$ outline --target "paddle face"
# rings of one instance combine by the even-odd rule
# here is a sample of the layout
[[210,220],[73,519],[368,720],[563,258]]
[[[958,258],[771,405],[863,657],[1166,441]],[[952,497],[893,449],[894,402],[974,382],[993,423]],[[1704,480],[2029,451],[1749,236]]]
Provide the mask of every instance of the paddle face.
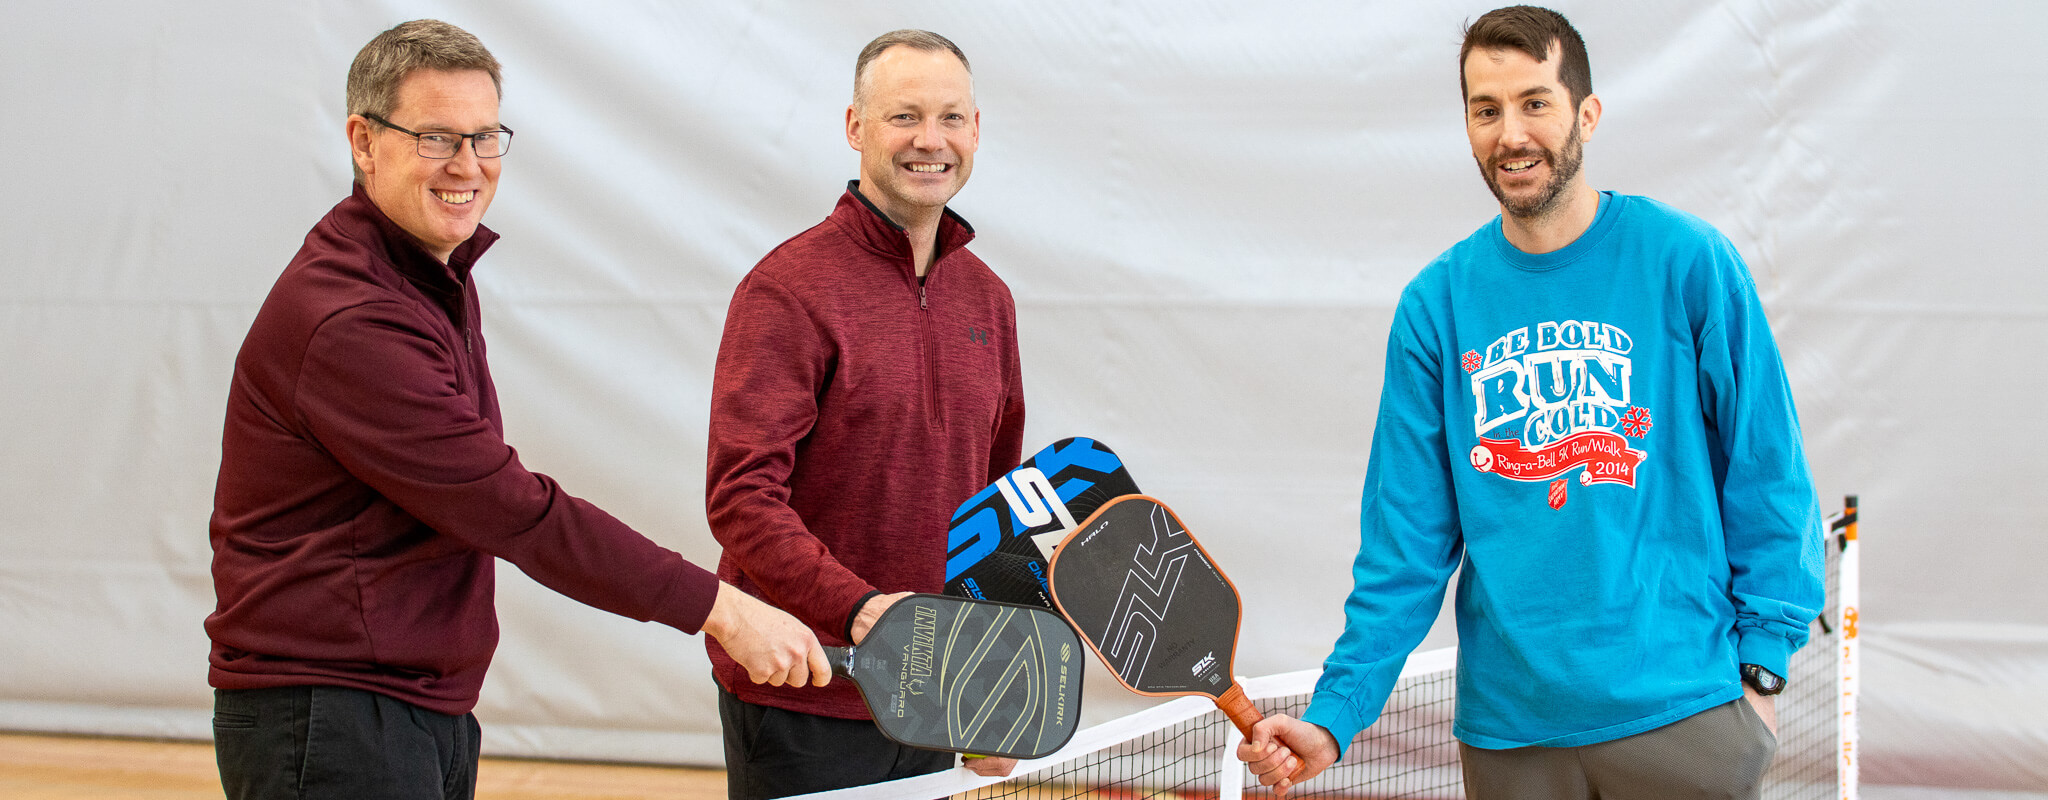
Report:
[[1147,496],[1126,496],[1105,504],[1064,542],[1054,556],[1049,584],[1058,606],[1123,684],[1141,694],[1205,694],[1219,699],[1235,685],[1230,673],[1240,616],[1238,593],[1168,507]]
[[1055,542],[1110,499],[1140,492],[1116,454],[1101,442],[1086,438],[1068,438],[1047,447],[962,504],[953,515],[950,526],[945,591],[950,595],[1053,608],[1047,581],[1049,555],[1039,542]]
[[1045,609],[918,593],[899,601],[881,616],[859,646],[834,649],[835,671],[856,681],[880,730],[899,743],[922,748],[1019,758],[1035,758],[1052,753],[1070,739],[1079,720],[1084,658],[1082,644],[1064,620]]

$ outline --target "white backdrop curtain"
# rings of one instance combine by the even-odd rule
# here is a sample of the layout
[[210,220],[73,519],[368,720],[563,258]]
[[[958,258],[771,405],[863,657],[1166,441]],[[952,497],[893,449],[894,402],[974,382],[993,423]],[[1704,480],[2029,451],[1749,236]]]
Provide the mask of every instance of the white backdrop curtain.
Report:
[[[1461,136],[1455,58],[1461,24],[1490,3],[1100,1],[982,2],[9,2],[0,13],[0,324],[5,391],[0,425],[0,729],[207,738],[204,617],[213,607],[206,531],[230,361],[261,299],[311,224],[349,189],[341,91],[349,59],[374,34],[406,18],[441,17],[477,33],[507,66],[503,119],[520,133],[487,223],[505,235],[479,270],[509,437],[527,463],[702,564],[717,561],[701,508],[710,364],[731,288],[767,249],[822,218],[857,164],[841,133],[855,52],[878,32],[925,27],[956,39],[973,59],[984,129],[976,173],[953,205],[980,229],[975,249],[1012,285],[1019,307],[1033,448],[1067,435],[1097,435],[1123,452],[1144,488],[1172,502],[1236,578],[1248,606],[1237,672],[1254,675],[1315,666],[1338,633],[1386,331],[1398,291],[1428,259],[1496,213]],[[2031,2],[1748,0],[1660,4],[1575,0],[1560,5],[1587,36],[1606,116],[1586,155],[1595,186],[1657,197],[1702,216],[1732,237],[1756,274],[1789,365],[1824,505],[1856,492],[1863,500],[1866,780],[2013,790],[2048,788],[2048,501],[2040,491],[2048,274],[2040,249],[2045,5]],[[479,708],[490,753],[711,764],[720,759],[712,682],[699,640],[593,611],[541,589],[508,566],[499,596],[504,639]],[[1087,703],[1096,720],[1134,706],[1105,683]]]

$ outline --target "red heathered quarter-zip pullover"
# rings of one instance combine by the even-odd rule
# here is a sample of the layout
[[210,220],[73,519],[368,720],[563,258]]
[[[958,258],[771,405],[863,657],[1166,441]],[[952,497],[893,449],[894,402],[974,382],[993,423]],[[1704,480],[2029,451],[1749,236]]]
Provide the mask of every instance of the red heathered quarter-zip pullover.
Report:
[[[742,280],[732,299],[716,366],[708,441],[707,510],[712,531],[724,548],[719,576],[802,619],[826,645],[844,645],[853,606],[871,592],[942,592],[948,521],[953,508],[1020,461],[1025,417],[1013,300],[1005,284],[965,247],[973,229],[948,209],[941,223],[934,259],[920,288],[907,234],[860,196],[853,181],[828,218],[773,250]],[[869,716],[852,682],[838,679],[825,688],[755,685],[718,644],[706,638],[718,683],[747,702],[831,717],[863,719]]]
[[538,474],[527,471],[503,439],[500,411],[487,364],[471,267],[497,236],[483,226],[442,265],[378,210],[359,186],[315,226],[262,305],[236,360],[229,396],[211,534],[217,609],[205,622],[212,641],[210,684],[228,689],[330,684],[380,692],[440,713],[463,714],[473,709],[498,639],[493,556],[506,559],[548,587],[594,607],[692,632],[699,630],[716,598],[717,579]]

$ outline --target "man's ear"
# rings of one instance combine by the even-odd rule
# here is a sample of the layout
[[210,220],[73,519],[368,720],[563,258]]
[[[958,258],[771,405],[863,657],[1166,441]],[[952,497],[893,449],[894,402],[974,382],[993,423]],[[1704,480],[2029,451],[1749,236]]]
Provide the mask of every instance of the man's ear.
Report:
[[1577,121],[1581,130],[1581,138],[1583,142],[1590,142],[1601,118],[1602,112],[1602,105],[1598,95],[1588,95],[1580,104]]
[[371,134],[371,123],[361,115],[351,115],[346,124],[346,133],[351,146],[351,155],[357,170],[366,176],[373,172],[374,160],[372,156],[373,138]]
[[862,123],[857,108],[850,104],[846,110],[846,135],[849,146],[856,151],[862,151],[860,140],[860,127]]

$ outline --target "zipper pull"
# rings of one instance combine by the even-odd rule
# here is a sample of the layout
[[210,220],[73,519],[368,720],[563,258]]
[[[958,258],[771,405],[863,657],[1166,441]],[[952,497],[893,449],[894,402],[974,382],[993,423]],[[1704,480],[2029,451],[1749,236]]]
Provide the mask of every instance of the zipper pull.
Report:
[[922,310],[928,310],[925,287],[921,282],[918,289],[919,299],[919,308]]

